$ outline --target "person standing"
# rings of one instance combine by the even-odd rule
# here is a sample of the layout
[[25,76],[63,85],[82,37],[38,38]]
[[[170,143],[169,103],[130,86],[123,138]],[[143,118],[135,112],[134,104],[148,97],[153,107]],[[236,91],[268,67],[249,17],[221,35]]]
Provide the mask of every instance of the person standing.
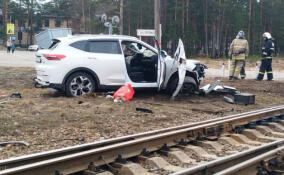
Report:
[[6,44],[7,48],[7,53],[10,53],[11,47],[11,43],[10,39],[8,39]]
[[237,38],[233,40],[230,46],[229,53],[229,59],[232,59],[232,63],[230,67],[230,71],[229,80],[236,79],[238,79],[238,77],[240,73],[240,71],[242,72],[241,77],[243,80],[245,77],[245,69],[244,71],[245,64],[245,60],[247,59],[249,52],[249,46],[248,42],[245,38],[245,34],[243,31],[239,31],[236,37]]
[[266,70],[267,76],[267,80],[269,81],[273,80],[272,63],[272,54],[275,52],[274,43],[273,43],[271,34],[267,32],[266,31],[263,35],[264,42],[264,46],[262,47],[262,51],[261,58],[262,56],[261,63],[261,64],[258,75],[256,80],[261,81],[264,77],[265,72]]
[[11,48],[12,53],[14,53],[15,49],[15,45],[16,44],[12,43]]

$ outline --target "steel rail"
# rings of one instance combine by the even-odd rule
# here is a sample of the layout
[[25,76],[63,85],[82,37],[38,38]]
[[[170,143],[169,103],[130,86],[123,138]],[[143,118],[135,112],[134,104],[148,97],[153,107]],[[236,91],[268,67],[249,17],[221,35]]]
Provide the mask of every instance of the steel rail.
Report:
[[4,160],[0,160],[0,169],[7,169],[37,162],[50,159],[80,152],[85,151],[112,144],[121,142],[130,141],[138,138],[145,137],[161,133],[178,130],[182,129],[196,126],[210,123],[220,121],[237,117],[252,114],[258,114],[262,113],[266,114],[268,112],[279,110],[284,108],[284,104],[279,106],[271,107],[253,111],[251,111],[239,114],[236,114],[224,117],[209,120],[200,122],[196,122],[178,126],[157,130],[150,131],[137,134],[108,139],[107,140],[97,141],[89,143],[77,145],[69,147],[52,150],[18,157],[6,159]]
[[64,174],[68,174],[85,170],[91,162],[95,162],[95,166],[104,165],[107,163],[114,162],[117,156],[120,155],[124,158],[128,158],[136,156],[141,154],[142,150],[146,148],[150,152],[158,150],[166,143],[169,146],[173,146],[178,144],[177,140],[187,139],[190,132],[194,131],[203,132],[204,128],[211,127],[215,127],[220,125],[229,123],[233,126],[248,121],[260,119],[267,116],[284,114],[284,107],[279,109],[271,110],[264,112],[259,112],[227,119],[222,121],[195,126],[192,127],[164,133],[146,137],[138,138],[135,140],[128,141],[105,146],[106,147],[97,148],[68,155],[30,164],[17,167],[0,171],[0,175],[19,174],[23,175],[30,174],[28,175],[41,174],[53,174],[57,170]]
[[[270,151],[260,155],[252,158],[248,160],[231,167],[228,168],[224,170],[214,174],[215,175],[231,175],[234,173],[243,174],[240,172],[247,171],[249,170],[247,169],[252,169],[252,167],[257,174],[257,168],[261,163],[262,161],[272,157],[277,156],[278,153],[284,151],[284,146],[283,146],[276,149]],[[248,174],[247,172],[246,174]]]
[[[230,175],[234,173],[242,166],[243,168],[251,165],[251,162],[250,164],[246,164],[248,159],[254,158],[259,155],[260,155],[257,159],[253,159],[253,163],[255,163],[255,160],[264,160],[262,159],[268,156],[266,155],[271,155],[271,153],[275,153],[276,150],[283,149],[284,141],[284,139],[276,141],[264,145],[253,148],[250,149],[245,151],[221,158],[199,165],[171,174],[169,175],[186,175],[197,174],[201,174],[205,175],[210,174],[210,175],[216,173],[215,175],[226,175],[222,173],[232,172],[227,174]],[[235,166],[231,167],[232,165],[233,164],[238,164]],[[232,168],[227,168],[230,167]],[[221,171],[224,170],[223,172]]]

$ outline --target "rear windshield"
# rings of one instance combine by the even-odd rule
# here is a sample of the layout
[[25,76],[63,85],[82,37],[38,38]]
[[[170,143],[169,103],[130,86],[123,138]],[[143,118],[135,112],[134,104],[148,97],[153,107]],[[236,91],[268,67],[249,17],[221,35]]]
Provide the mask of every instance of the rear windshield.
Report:
[[61,40],[53,40],[53,42],[49,48],[47,49],[53,50],[59,45],[60,41]]

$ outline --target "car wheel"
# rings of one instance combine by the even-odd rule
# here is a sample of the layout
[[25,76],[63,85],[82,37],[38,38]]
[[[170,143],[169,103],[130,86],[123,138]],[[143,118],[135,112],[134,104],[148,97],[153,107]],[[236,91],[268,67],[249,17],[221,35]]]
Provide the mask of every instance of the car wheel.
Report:
[[[195,92],[197,89],[197,85],[195,80],[191,77],[190,76],[186,76],[181,90],[182,93],[190,94]],[[177,75],[174,75],[169,81],[168,85],[167,86],[167,94],[172,95],[176,89],[177,88],[178,82],[179,80]]]
[[65,91],[67,96],[70,97],[75,97],[90,93],[95,91],[95,82],[93,78],[88,74],[84,72],[78,72],[73,74],[67,79],[65,86],[67,86],[66,87]]
[[170,79],[167,85],[166,92],[167,94],[172,95],[174,92],[177,86],[179,80],[177,75],[173,75]]
[[192,94],[196,91],[197,91],[197,84],[195,80],[193,80],[195,79],[189,76],[186,76],[181,90],[183,92],[181,93]]

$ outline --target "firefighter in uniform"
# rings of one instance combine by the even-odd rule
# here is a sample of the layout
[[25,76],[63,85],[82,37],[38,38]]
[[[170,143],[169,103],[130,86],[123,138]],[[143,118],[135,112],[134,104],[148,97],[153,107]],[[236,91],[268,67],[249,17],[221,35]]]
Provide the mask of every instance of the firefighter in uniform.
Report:
[[264,77],[265,71],[267,74],[267,80],[269,81],[273,80],[272,63],[272,55],[275,51],[274,47],[274,43],[273,43],[271,34],[267,32],[266,31],[263,35],[264,41],[264,47],[262,47],[262,52],[261,56],[262,56],[260,69],[259,72],[258,76],[256,80],[261,81]]
[[245,34],[243,31],[239,31],[239,32],[236,37],[236,39],[234,39],[230,46],[229,53],[229,59],[232,59],[232,63],[230,69],[230,71],[229,80],[236,79],[238,79],[239,73],[241,73],[241,78],[244,79],[245,77],[245,72],[244,68],[245,64],[245,60],[247,59],[249,52],[249,46],[248,42],[245,38]]

